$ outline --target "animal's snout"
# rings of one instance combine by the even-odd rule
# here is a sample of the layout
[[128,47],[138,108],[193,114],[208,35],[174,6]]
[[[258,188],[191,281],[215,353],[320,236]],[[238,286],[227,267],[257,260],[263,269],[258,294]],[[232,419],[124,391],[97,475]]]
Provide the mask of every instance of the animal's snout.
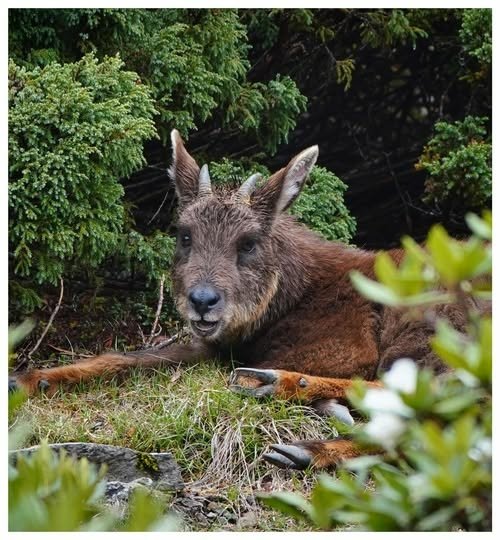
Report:
[[212,287],[206,284],[202,284],[195,287],[191,290],[188,296],[190,302],[195,311],[201,316],[209,312],[221,303],[221,295]]

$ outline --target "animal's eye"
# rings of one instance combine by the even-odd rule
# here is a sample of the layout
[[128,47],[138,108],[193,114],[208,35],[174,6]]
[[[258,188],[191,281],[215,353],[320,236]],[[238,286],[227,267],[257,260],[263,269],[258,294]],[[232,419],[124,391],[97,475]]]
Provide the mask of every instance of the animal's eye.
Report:
[[179,236],[181,245],[183,248],[187,248],[191,246],[191,234],[186,231],[182,231]]
[[254,240],[255,239],[247,238],[240,243],[239,247],[239,251],[248,254],[252,253],[255,249],[256,245],[256,241]]

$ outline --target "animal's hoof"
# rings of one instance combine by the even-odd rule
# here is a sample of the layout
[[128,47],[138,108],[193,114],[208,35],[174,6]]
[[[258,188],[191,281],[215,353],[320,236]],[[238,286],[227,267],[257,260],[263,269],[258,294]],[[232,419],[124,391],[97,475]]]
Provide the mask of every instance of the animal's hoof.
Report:
[[43,392],[47,391],[50,386],[50,384],[47,380],[43,379],[38,382],[38,387],[41,392]]
[[20,388],[15,378],[13,377],[9,377],[8,385],[8,389],[9,393],[12,393],[20,389]]
[[347,407],[339,403],[334,399],[326,399],[322,400],[319,400],[313,403],[313,408],[320,414],[324,416],[334,417],[341,422],[349,426],[353,426],[355,423],[354,419],[351,414]]
[[297,445],[292,445],[274,444],[269,447],[276,451],[263,454],[263,459],[268,462],[280,468],[302,470],[307,468],[313,463],[313,455],[306,449]]
[[[275,394],[276,385],[279,381],[278,371],[270,369],[236,368],[230,376],[229,386],[230,390],[243,395],[247,395],[259,398]],[[252,386],[255,382],[261,386]]]

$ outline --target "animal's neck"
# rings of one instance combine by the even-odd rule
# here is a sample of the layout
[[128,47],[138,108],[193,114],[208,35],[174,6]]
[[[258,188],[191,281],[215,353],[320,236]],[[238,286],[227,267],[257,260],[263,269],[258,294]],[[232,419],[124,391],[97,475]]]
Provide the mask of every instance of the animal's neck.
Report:
[[291,299],[301,299],[304,293],[308,292],[311,286],[315,286],[322,281],[332,283],[341,281],[354,269],[359,270],[366,274],[372,274],[375,252],[367,251],[338,242],[328,241],[316,233],[299,224],[288,216],[284,216],[276,226],[275,236],[277,247],[277,254],[276,258],[279,262],[282,279],[280,283],[280,290]]
[[279,286],[274,301],[282,306],[280,311],[288,309],[301,299],[309,287],[314,275],[314,261],[311,257],[309,246],[312,240],[316,242],[318,238],[311,231],[289,219],[282,219],[275,225],[274,238],[275,259],[278,263]]
[[247,337],[259,330],[264,329],[287,314],[307,296],[308,300],[320,288],[329,287],[333,284],[350,287],[350,283],[345,284],[350,270],[355,268],[370,274],[373,263],[373,253],[353,248],[340,243],[327,241],[314,232],[299,224],[289,216],[282,216],[274,226],[273,237],[278,285],[273,296],[259,321],[255,322]]

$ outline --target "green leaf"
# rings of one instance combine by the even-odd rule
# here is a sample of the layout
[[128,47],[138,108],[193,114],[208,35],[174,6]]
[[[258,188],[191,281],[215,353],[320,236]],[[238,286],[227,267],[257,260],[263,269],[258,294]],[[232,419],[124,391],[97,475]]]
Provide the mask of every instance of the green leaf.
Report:
[[422,517],[416,525],[416,529],[420,531],[449,531],[449,525],[451,520],[457,509],[452,505],[448,506],[445,506],[429,514]]
[[488,240],[492,240],[492,230],[491,211],[488,215],[487,213],[484,219],[479,218],[476,214],[470,213],[466,214],[465,219],[468,226],[474,234],[480,238]]
[[280,511],[288,515],[297,519],[305,519],[312,515],[312,505],[302,496],[296,493],[278,492],[270,495],[270,494],[261,493],[256,496],[266,505],[272,508]]
[[126,521],[121,525],[120,529],[127,532],[162,531],[173,531],[178,529],[179,525],[179,520],[172,515],[165,515],[165,502],[162,504],[161,500],[156,500],[146,489],[136,488],[132,494],[130,501],[129,515]]
[[472,406],[477,403],[481,395],[480,393],[472,390],[466,391],[464,389],[463,393],[446,398],[434,404],[432,411],[437,414],[453,418],[463,411],[467,410]]
[[411,237],[407,236],[403,236],[401,242],[403,247],[408,254],[412,256],[423,264],[427,264],[430,262],[430,258],[427,252],[416,242]]
[[398,271],[397,267],[395,263],[391,257],[388,252],[381,252],[376,255],[375,260],[374,266],[375,274],[379,281],[384,284],[392,288],[397,280]]
[[479,342],[480,356],[475,373],[480,380],[485,383],[491,385],[492,381],[492,319],[487,317],[482,319],[479,324]]
[[449,236],[444,228],[440,225],[434,225],[428,235],[427,245],[432,259],[432,262],[446,284],[450,286],[456,284],[460,278],[458,266],[460,259],[457,246]]
[[451,367],[458,368],[462,368],[469,371],[467,361],[464,354],[467,337],[453,329],[449,323],[443,320],[439,320],[436,325],[436,335],[431,340],[431,346],[434,352]]
[[397,306],[401,303],[397,294],[388,287],[380,284],[368,278],[358,271],[350,271],[350,278],[355,288],[365,297],[372,301],[391,306]]

